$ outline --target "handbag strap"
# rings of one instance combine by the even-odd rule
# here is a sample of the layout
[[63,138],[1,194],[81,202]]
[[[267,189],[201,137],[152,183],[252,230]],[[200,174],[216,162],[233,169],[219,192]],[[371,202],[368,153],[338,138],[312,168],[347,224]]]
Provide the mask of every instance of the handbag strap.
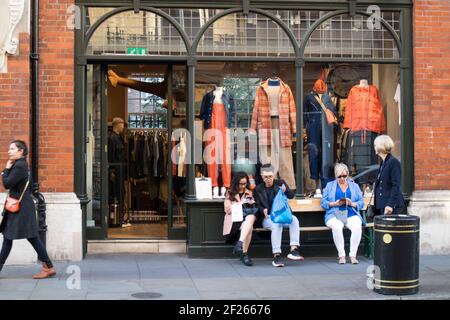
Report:
[[314,95],[315,98],[319,103],[323,111],[326,112],[326,108],[321,100],[318,96]]
[[25,191],[26,191],[29,184],[30,177],[30,173],[28,173],[28,176],[26,184],[24,188],[18,201],[20,202],[18,203],[20,203],[24,195]]
[[29,184],[29,179],[27,179],[27,182],[21,195],[19,199],[19,201],[20,203],[24,195],[25,191],[26,191]]

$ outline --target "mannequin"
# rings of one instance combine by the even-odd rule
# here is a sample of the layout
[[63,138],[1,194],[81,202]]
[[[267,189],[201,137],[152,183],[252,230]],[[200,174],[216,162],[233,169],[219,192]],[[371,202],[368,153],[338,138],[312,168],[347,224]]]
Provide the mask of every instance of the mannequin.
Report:
[[369,86],[368,81],[367,79],[361,79],[359,85],[359,87],[366,88]]
[[[272,164],[276,175],[278,174],[279,178],[285,180],[288,185],[291,189],[296,189],[296,184],[294,172],[292,153],[292,137],[296,132],[296,108],[293,95],[289,86],[283,82],[280,78],[273,76],[265,81],[257,88],[251,124],[251,129],[258,130],[259,157],[261,164]],[[269,107],[269,112],[266,111]]]
[[124,193],[125,169],[124,167],[125,163],[125,154],[124,141],[122,135],[124,128],[124,120],[118,117],[117,117],[112,120],[113,129],[108,138],[108,153],[109,175],[109,202],[110,206],[118,205],[117,209],[119,210],[120,223],[122,227],[127,227],[132,225],[124,220],[124,201],[125,197]]
[[[234,112],[234,100],[230,94],[223,87],[222,79],[216,83],[214,89],[206,94],[202,100],[200,115],[200,119],[204,120],[204,127],[207,138],[206,146],[204,152],[207,158],[207,167],[208,175],[211,179],[214,198],[224,198],[227,190],[231,184],[231,137],[230,130],[232,113]],[[220,190],[219,196],[219,166],[223,184]]]
[[[367,79],[360,79],[360,83],[350,89],[346,103],[346,108],[343,127],[350,129],[350,133],[346,148],[348,150],[346,162],[352,172],[358,174],[364,171],[370,166],[378,164],[378,159],[373,146],[374,139],[386,129],[384,112],[377,87],[369,84]],[[376,177],[376,172],[362,176],[359,181],[363,186],[364,190],[366,184],[373,183]]]
[[[138,91],[150,93],[165,99],[163,106],[164,108],[168,108],[168,99],[166,98],[167,86],[167,80],[160,83],[149,83],[126,78],[118,75],[112,70],[108,70],[108,78],[110,82],[113,87],[117,87],[119,85],[133,89]],[[172,101],[172,110],[176,109],[176,102],[175,104],[176,99],[174,98]]]
[[315,188],[315,197],[321,197],[321,188],[326,186],[328,182],[334,179],[333,165],[334,141],[334,125],[327,122],[325,115],[324,108],[331,110],[336,115],[335,107],[330,97],[327,93],[327,87],[324,81],[320,79],[314,82],[313,90],[305,96],[304,105],[304,121],[307,133],[307,142],[309,158],[309,165],[311,178],[314,182]]

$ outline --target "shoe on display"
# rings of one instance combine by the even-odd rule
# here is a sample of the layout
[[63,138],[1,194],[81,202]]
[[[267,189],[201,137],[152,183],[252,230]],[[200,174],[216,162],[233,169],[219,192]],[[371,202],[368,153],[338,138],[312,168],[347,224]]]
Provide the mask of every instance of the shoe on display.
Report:
[[217,186],[213,188],[213,198],[219,198],[219,189]]
[[133,226],[129,223],[124,223],[123,225],[122,223],[122,228],[125,228]]
[[227,189],[224,187],[221,188],[221,193],[220,198],[225,198],[225,196]]
[[316,189],[314,196],[314,198],[322,198],[322,194],[320,189]]

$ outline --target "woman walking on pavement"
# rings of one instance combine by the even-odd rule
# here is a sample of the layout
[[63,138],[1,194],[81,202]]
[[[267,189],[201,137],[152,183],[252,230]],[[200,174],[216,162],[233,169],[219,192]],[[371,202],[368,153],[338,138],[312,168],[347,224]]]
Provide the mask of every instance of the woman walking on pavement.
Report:
[[29,170],[26,158],[28,151],[25,141],[15,140],[10,144],[8,152],[8,160],[6,164],[6,168],[1,172],[3,184],[6,189],[9,189],[9,194],[11,198],[17,199],[21,198],[19,211],[14,213],[6,210],[6,207],[3,211],[3,218],[0,227],[0,232],[4,235],[3,243],[0,254],[0,272],[9,254],[13,245],[13,240],[26,238],[37,252],[39,260],[42,261],[42,270],[32,278],[36,279],[42,279],[54,276],[56,272],[44,246],[38,237],[38,229],[35,206],[31,194],[29,185],[30,177]]

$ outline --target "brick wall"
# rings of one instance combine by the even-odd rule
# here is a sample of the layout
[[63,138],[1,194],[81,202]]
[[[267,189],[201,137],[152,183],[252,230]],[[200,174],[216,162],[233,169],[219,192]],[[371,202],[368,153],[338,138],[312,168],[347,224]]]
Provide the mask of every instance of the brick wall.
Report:
[[[0,164],[1,170],[4,168],[7,160],[7,152],[10,142],[15,139],[20,139],[29,142],[30,124],[30,100],[30,96],[29,92],[30,88],[29,77],[30,73],[29,68],[29,35],[22,32],[19,36],[20,45],[19,50],[19,56],[8,56],[8,73],[0,73]],[[4,190],[2,184],[0,184],[0,190]]]
[[[71,0],[42,0],[40,4],[40,36],[39,41],[40,59],[39,74],[40,94],[39,169],[41,192],[73,192],[74,123],[74,31],[67,28],[68,13],[67,8],[75,2]],[[0,75],[0,104],[1,110],[0,117],[2,124],[0,128],[0,166],[4,165],[7,157],[5,152],[10,141],[14,138],[22,138],[29,142],[30,93],[29,72],[29,35],[22,34],[20,38],[20,57],[10,57],[8,63],[8,73]]]
[[415,0],[414,5],[414,31],[413,35],[414,47],[414,80],[415,104],[414,108],[415,126],[415,190],[450,190],[450,109],[449,105],[450,97],[450,19],[450,1],[434,0]]

